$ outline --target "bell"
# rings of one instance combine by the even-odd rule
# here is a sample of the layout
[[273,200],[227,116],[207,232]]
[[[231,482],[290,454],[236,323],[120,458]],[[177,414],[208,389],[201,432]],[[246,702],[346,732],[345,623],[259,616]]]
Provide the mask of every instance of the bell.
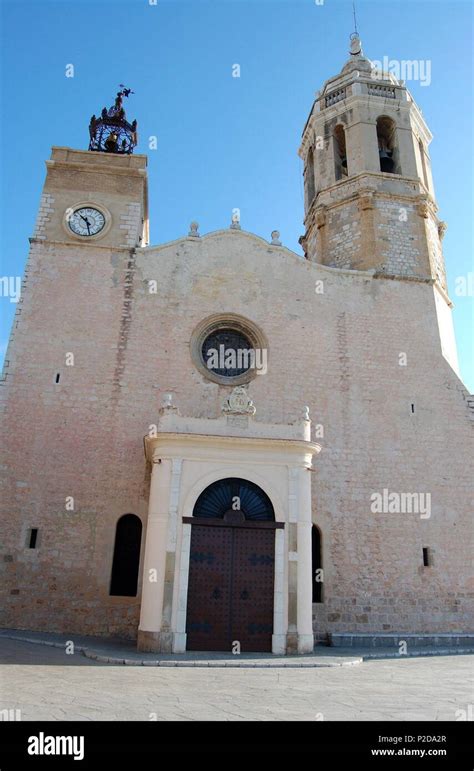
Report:
[[105,145],[106,151],[111,152],[116,152],[117,150],[118,144],[117,139],[118,141],[118,135],[115,133],[111,133],[105,142]]
[[393,173],[394,166],[394,162],[392,156],[392,152],[385,149],[380,149],[379,152],[380,163],[380,167],[382,172]]

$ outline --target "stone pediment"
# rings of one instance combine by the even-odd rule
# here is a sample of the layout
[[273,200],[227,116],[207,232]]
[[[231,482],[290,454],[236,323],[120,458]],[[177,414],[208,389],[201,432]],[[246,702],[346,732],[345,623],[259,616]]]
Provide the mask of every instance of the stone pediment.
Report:
[[210,245],[216,242],[225,242],[226,246],[226,250],[232,251],[232,245],[237,246],[238,243],[247,242],[247,248],[253,246],[266,251],[273,251],[277,249],[291,255],[299,260],[303,257],[277,241],[272,235],[274,231],[268,236],[268,240],[260,236],[245,230],[234,228],[226,228],[197,236],[193,235],[184,236],[164,244],[152,245],[143,248],[143,252],[160,250],[181,245],[185,248],[190,245],[196,245],[198,248],[205,243]]

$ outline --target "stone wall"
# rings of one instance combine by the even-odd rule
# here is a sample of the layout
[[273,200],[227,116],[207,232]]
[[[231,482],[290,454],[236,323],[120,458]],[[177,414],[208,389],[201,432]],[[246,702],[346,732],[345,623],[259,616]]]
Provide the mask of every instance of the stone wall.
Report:
[[[324,603],[315,607],[316,634],[340,631],[444,632],[472,630],[472,471],[468,461],[474,424],[470,419],[465,388],[442,356],[431,284],[378,278],[368,273],[333,269],[299,258],[296,254],[234,229],[199,238],[185,238],[157,248],[133,249],[33,242],[21,308],[1,390],[6,447],[2,460],[1,524],[5,578],[2,584],[2,625],[80,633],[136,635],[140,598],[108,597],[116,522],[123,513],[134,512],[145,524],[150,475],[144,460],[143,436],[157,419],[162,392],[172,391],[183,415],[215,418],[229,389],[205,379],[193,364],[189,345],[194,328],[207,316],[226,311],[244,316],[260,327],[269,341],[269,372],[252,380],[248,390],[257,408],[256,421],[290,423],[300,419],[303,405],[310,405],[314,439],[323,446],[313,473],[313,518],[323,537]],[[383,491],[431,493],[431,516],[371,513],[371,494]],[[39,527],[39,548],[26,549],[27,530]],[[429,547],[433,565],[423,568],[422,547]],[[74,353],[74,366],[66,366],[66,354]],[[69,498],[74,498],[74,511],[66,509]]]

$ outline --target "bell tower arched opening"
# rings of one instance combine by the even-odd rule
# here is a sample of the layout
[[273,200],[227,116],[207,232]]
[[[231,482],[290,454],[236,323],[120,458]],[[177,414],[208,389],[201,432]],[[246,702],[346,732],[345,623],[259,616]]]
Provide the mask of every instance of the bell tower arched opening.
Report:
[[304,174],[306,201],[306,209],[309,209],[315,196],[315,178],[314,155],[313,148],[311,147],[308,152],[306,159]]
[[387,173],[402,174],[399,165],[399,157],[397,140],[396,125],[392,119],[386,116],[380,116],[377,120],[376,124],[379,155],[380,171]]
[[335,177],[336,181],[346,178],[348,175],[348,167],[346,145],[345,127],[341,124],[338,124],[334,129],[333,135],[334,149],[335,173]]

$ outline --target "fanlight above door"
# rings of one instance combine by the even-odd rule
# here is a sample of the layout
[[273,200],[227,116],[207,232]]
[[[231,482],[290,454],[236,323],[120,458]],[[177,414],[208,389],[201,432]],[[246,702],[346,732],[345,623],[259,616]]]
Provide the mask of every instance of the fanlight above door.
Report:
[[238,478],[226,478],[213,483],[203,491],[197,500],[192,515],[197,518],[208,518],[223,519],[228,510],[241,511],[246,520],[257,521],[275,521],[273,506],[269,498],[263,490],[255,484],[246,480]]

